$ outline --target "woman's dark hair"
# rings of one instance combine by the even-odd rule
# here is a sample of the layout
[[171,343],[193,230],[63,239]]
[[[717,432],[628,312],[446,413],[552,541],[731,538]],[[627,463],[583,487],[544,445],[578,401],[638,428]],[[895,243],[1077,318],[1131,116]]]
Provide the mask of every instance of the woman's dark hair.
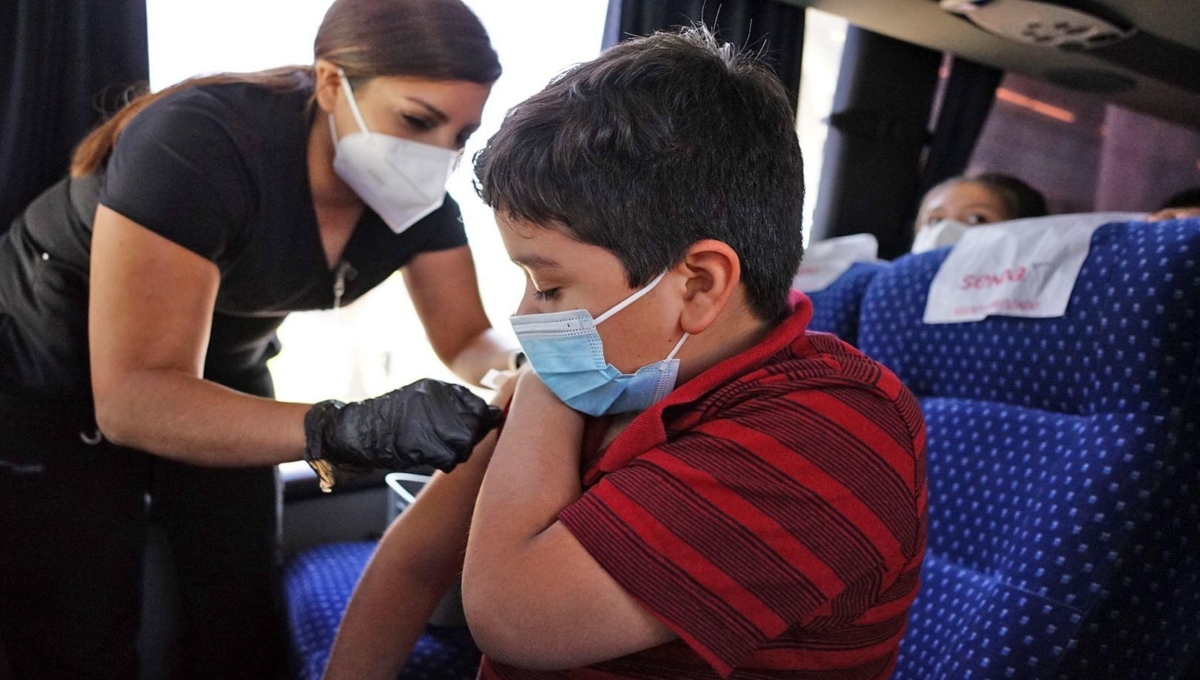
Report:
[[1162,205],[1160,209],[1200,207],[1200,187],[1196,187],[1181,191],[1173,195]]
[[548,228],[557,228],[578,241],[607,249],[621,261],[631,287],[640,287],[683,259],[688,248],[702,239],[722,240],[738,254],[747,303],[758,318],[774,322],[786,314],[788,292],[802,253],[802,209],[804,189],[801,157],[790,100],[782,84],[768,66],[719,42],[703,27],[625,41],[558,76],[542,91],[510,110],[501,128],[475,158],[477,189],[484,202],[508,217]]
[[[380,76],[410,76],[433,80],[459,80],[484,84],[492,83],[500,76],[501,68],[486,31],[474,13],[460,0],[336,0],[328,9],[314,42],[314,58],[327,60],[343,69],[353,83]],[[312,86],[312,67],[295,66],[247,74],[224,73],[188,79],[156,93],[146,93],[136,97],[91,132],[74,150],[70,171],[76,177],[93,173],[104,164],[123,129],[137,114],[154,102],[178,91],[199,86],[233,83],[254,83],[281,91],[298,91]]]

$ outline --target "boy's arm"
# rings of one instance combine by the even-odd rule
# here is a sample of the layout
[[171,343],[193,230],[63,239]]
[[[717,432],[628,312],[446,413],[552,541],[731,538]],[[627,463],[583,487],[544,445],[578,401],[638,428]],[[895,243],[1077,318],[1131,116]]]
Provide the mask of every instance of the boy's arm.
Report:
[[675,635],[628,594],[556,519],[560,511],[580,497],[580,458],[584,417],[561,403],[534,374],[528,372],[518,378],[513,406],[476,504],[463,573],[464,605],[473,636],[483,652],[495,660],[527,669],[561,669],[579,667],[636,652],[675,639]]
[[470,459],[449,474],[437,473],[411,506],[405,509],[384,535],[356,587],[339,628],[324,675],[325,680],[378,678],[395,679],[437,605],[461,571],[474,502],[497,439],[497,432],[491,432],[476,448]]

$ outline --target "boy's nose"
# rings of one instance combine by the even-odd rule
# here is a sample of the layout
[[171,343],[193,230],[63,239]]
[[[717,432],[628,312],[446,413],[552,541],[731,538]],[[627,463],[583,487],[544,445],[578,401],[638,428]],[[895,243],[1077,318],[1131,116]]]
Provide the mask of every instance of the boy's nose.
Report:
[[532,309],[532,304],[527,295],[519,305],[514,315],[522,315],[536,313],[536,310]]

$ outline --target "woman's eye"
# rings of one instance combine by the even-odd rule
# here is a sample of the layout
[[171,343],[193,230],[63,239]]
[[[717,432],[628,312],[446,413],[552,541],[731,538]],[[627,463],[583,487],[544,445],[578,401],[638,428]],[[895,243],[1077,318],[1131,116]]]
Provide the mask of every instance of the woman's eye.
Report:
[[966,215],[966,224],[974,226],[977,225],[989,223],[990,220],[984,215],[976,213]]
[[548,289],[544,291],[535,289],[534,292],[534,298],[540,301],[549,301],[554,299],[557,297],[559,290],[557,287],[552,289]]
[[425,131],[433,129],[436,125],[433,121],[416,116],[405,115],[404,118],[407,123],[418,130]]

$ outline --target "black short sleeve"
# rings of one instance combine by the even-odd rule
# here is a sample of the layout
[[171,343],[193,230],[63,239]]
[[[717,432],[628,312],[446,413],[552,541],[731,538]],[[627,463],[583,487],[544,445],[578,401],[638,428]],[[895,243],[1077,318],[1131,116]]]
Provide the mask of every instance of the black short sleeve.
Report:
[[468,243],[459,204],[447,193],[443,205],[411,227],[417,246],[413,253],[448,250],[462,246]]
[[248,218],[254,204],[254,186],[246,167],[245,152],[234,139],[240,122],[237,113],[199,89],[186,90],[153,103],[132,119],[119,137],[106,168],[100,203],[158,234],[210,260],[219,259]]

